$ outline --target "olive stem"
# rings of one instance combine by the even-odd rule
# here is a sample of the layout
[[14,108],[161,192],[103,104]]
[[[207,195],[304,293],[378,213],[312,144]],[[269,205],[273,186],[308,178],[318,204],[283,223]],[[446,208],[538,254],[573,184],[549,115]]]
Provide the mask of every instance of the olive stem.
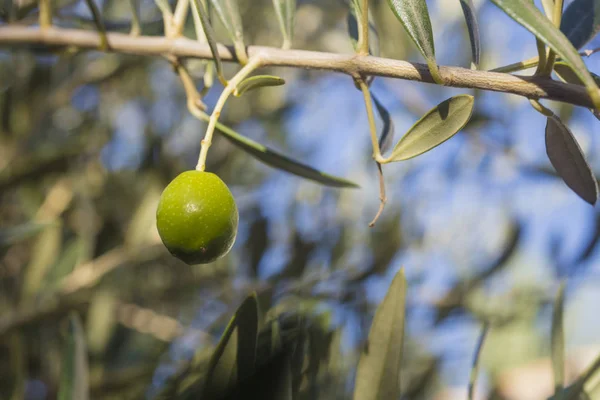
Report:
[[369,0],[362,0],[361,7],[360,16],[361,20],[359,22],[360,26],[359,37],[359,44],[357,53],[360,55],[369,55],[369,10],[368,6],[369,4]]
[[377,136],[377,132],[373,110],[373,106],[371,97],[369,87],[365,81],[362,77],[355,79],[363,94],[364,99],[369,123],[369,127],[373,150],[373,157],[377,163],[383,164],[390,161],[384,159],[381,153]]
[[210,117],[207,129],[204,138],[201,142],[201,148],[196,169],[197,171],[205,171],[205,164],[208,151],[212,143],[212,137],[221,112],[228,98],[234,91],[241,81],[247,77],[251,73],[262,65],[263,61],[261,55],[254,56],[248,62],[235,76],[230,79],[221,94],[216,104]]

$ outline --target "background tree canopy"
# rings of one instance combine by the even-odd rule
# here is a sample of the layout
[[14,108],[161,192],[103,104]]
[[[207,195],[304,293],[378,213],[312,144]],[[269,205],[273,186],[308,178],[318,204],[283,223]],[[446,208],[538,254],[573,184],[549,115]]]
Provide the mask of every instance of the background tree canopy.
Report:
[[[234,195],[240,213],[238,237],[231,253],[211,264],[188,266],[167,253],[156,230],[156,209],[162,190],[176,175],[195,167],[209,116],[225,88],[208,57],[180,57],[184,44],[170,53],[111,50],[85,51],[92,46],[59,35],[61,30],[122,32],[121,43],[132,27],[131,1],[52,1],[52,35],[26,36],[44,23],[44,2],[0,0],[0,399],[168,399],[217,398],[330,399],[466,399],[470,381],[478,399],[600,398],[599,361],[600,215],[592,205],[597,197],[596,175],[600,173],[600,124],[594,104],[594,71],[600,71],[599,40],[600,1],[565,1],[563,19],[515,23],[513,16],[528,15],[529,1],[428,1],[424,12],[422,1],[370,0],[369,52],[385,59],[424,63],[394,72],[351,76],[341,68],[291,68],[267,62],[256,74],[283,77],[285,85],[259,88],[227,99],[205,167],[220,176]],[[365,30],[363,1],[193,0],[191,6],[208,6],[215,41],[231,47],[221,48],[223,76],[231,80],[256,47],[298,49],[360,57]],[[130,35],[131,49],[145,36],[168,36],[171,26],[162,20],[166,8],[177,14],[176,2],[142,0],[138,5],[142,36]],[[364,103],[371,96],[388,200],[374,227],[368,226],[380,208],[380,184]],[[502,75],[483,72],[541,55],[552,59],[546,71],[530,62],[522,80],[507,74],[523,67],[498,68]],[[429,111],[436,106],[426,130],[434,139],[398,142]],[[191,10],[181,32],[191,40],[204,34]],[[537,114],[524,96],[529,84],[547,90],[548,96],[531,96]],[[203,99],[190,106],[190,86],[181,85],[185,73]],[[456,105],[449,98],[465,101],[464,121],[452,120]],[[546,82],[552,69],[569,85]],[[555,37],[556,21],[568,38],[566,46]],[[424,16],[428,16],[435,48],[429,46]],[[552,0],[534,2],[540,10],[556,7]],[[572,62],[570,49],[590,52]],[[230,7],[237,3],[242,32]],[[551,32],[540,41],[529,31]],[[457,129],[447,129],[445,109]],[[471,76],[490,77],[472,84],[467,84]],[[105,46],[96,32],[93,45]],[[395,80],[389,74],[415,75]]]

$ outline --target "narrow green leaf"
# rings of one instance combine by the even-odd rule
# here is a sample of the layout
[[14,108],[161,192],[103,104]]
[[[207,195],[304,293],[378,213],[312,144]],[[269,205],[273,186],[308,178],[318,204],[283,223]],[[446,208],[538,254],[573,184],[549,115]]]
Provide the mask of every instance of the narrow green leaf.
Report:
[[[359,26],[358,21],[360,17],[359,16],[361,12],[359,6],[355,5],[351,5],[349,12],[347,16],[347,23],[348,33],[352,41],[353,46],[356,51],[358,43],[359,37]],[[369,53],[374,56],[380,56],[380,50],[379,35],[374,25],[369,21]]]
[[442,83],[435,57],[435,51],[433,35],[427,4],[425,0],[387,0],[388,4],[422,54],[425,58],[429,67],[432,76],[435,82]]
[[238,0],[210,0],[213,7],[226,29],[234,45],[236,54],[238,58],[244,64],[247,62],[247,58],[244,41],[243,28],[238,4]]
[[563,325],[564,295],[565,285],[564,280],[560,286],[555,300],[552,319],[551,340],[551,355],[554,378],[555,390],[555,395],[559,393],[564,389],[565,377],[564,371],[565,365],[565,343]]
[[202,398],[219,398],[228,393],[237,383],[250,377],[254,373],[256,365],[256,354],[259,323],[258,319],[259,313],[257,297],[255,292],[244,300],[227,326],[210,360],[207,376]]
[[405,308],[407,287],[403,269],[401,268],[394,278],[383,301],[378,307],[373,320],[369,334],[367,347],[362,353],[358,365],[353,400],[397,399],[400,395],[400,385],[399,378],[404,338]]
[[244,94],[245,92],[259,88],[264,87],[280,86],[285,84],[285,79],[276,76],[266,75],[256,75],[243,80],[235,89],[234,95],[238,97]]
[[412,126],[406,134],[402,137],[393,150],[389,160],[392,161],[398,161],[410,159],[426,152],[436,147],[449,139],[464,127],[469,120],[473,111],[474,99],[472,95],[460,95],[449,98],[429,111],[418,121]]
[[600,0],[574,0],[565,10],[562,17],[560,29],[570,41],[575,48],[580,49],[596,35],[600,32]]
[[68,322],[68,333],[64,347],[62,360],[60,386],[58,396],[58,400],[85,400],[89,398],[88,366],[87,357],[87,352],[84,331],[78,315],[73,312],[69,315]]
[[549,158],[556,171],[566,184],[579,196],[587,202],[593,205],[597,201],[598,193],[598,185],[591,169],[587,162],[583,153],[571,131],[562,122],[556,115],[547,118],[546,133],[545,132],[546,151]]
[[359,187],[356,183],[324,173],[306,165],[298,162],[263,145],[241,135],[225,125],[217,122],[216,127],[231,143],[245,151],[262,162],[273,167],[286,171],[290,173],[328,186],[344,188]]
[[395,126],[388,111],[372,93],[371,96],[381,119],[382,119],[383,125],[382,132],[379,139],[379,143],[380,151],[382,154],[391,148],[393,141],[395,130]]
[[226,81],[224,77],[222,64],[218,50],[214,32],[210,22],[210,19],[207,11],[203,4],[203,0],[192,0],[191,4],[192,6],[192,11],[197,32],[198,30],[198,24],[200,24],[210,48],[217,72],[217,74],[222,84],[226,85]]
[[480,34],[478,21],[476,15],[476,9],[472,1],[473,0],[460,0],[461,5],[467,26],[470,40],[472,56],[472,62],[476,70],[479,66],[480,62],[481,45],[480,44]]
[[273,5],[279,22],[280,28],[283,38],[283,43],[282,48],[287,49],[291,48],[292,41],[293,37],[294,21],[295,14],[296,8],[296,0],[273,0]]
[[479,368],[479,362],[484,343],[486,338],[489,331],[489,324],[486,322],[484,325],[476,347],[471,370],[469,382],[468,393],[468,399],[473,400],[475,387],[477,380]]
[[532,2],[524,0],[492,0],[497,6],[518,23],[526,28],[547,45],[564,60],[571,65],[581,80],[584,82],[588,92],[596,108],[600,110],[600,90],[589,73],[585,64],[576,50],[564,34],[554,26],[552,22],[539,11]]
[[[585,85],[569,64],[564,62],[560,61],[555,63],[554,69],[558,76],[564,81],[568,83],[577,84],[583,86]],[[597,75],[591,72],[589,72],[592,77],[595,81],[600,88],[600,76]]]

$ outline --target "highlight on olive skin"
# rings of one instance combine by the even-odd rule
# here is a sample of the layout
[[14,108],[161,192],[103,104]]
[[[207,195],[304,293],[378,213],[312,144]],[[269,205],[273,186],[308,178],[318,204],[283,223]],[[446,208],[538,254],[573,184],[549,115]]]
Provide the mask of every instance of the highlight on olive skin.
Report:
[[210,263],[226,255],[234,244],[237,233],[239,214],[234,198],[227,186],[217,175],[207,172],[193,170],[182,173],[170,182],[161,195],[157,209],[157,226],[159,234],[164,244],[172,255],[191,265]]

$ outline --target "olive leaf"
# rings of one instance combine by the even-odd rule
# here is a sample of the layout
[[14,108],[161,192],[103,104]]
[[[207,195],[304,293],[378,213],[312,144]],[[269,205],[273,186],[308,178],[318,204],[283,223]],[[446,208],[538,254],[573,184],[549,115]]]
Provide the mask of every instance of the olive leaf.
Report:
[[561,21],[560,29],[570,41],[577,50],[582,47],[591,40],[594,36],[600,32],[600,0],[574,0],[566,9],[563,14]]
[[565,367],[565,344],[563,324],[564,298],[565,283],[563,281],[560,286],[554,303],[551,334],[551,355],[553,372],[554,376],[555,392],[557,395],[564,389],[565,377],[564,369]]
[[[359,187],[356,183],[324,173],[294,160],[267,147],[241,135],[225,125],[217,121],[216,127],[219,132],[234,145],[240,148],[264,163],[275,168],[281,169],[290,173],[328,186],[344,188]],[[209,116],[203,116],[207,121]]]
[[296,0],[273,0],[273,5],[279,22],[280,28],[283,38],[283,42],[282,49],[290,49],[293,37],[294,22],[294,18],[296,9]]
[[234,45],[236,55],[240,61],[244,64],[247,62],[247,56],[244,41],[243,28],[238,4],[237,0],[210,0],[211,4],[225,27],[228,34]]
[[256,365],[256,354],[259,323],[259,312],[257,296],[254,292],[244,300],[230,321],[210,359],[202,398],[219,398],[231,391],[237,383],[249,378],[254,373]]
[[[555,63],[553,67],[555,71],[559,78],[568,83],[577,84],[582,86],[584,85],[581,80],[573,70],[569,64],[560,61]],[[600,76],[590,72],[597,85],[600,87]],[[593,109],[589,109],[595,117],[600,120],[600,111]]]
[[285,79],[276,76],[266,75],[256,75],[243,80],[243,81],[238,84],[235,90],[234,94],[237,98],[245,93],[245,92],[259,88],[264,87],[280,86],[285,84]]
[[101,13],[94,1],[95,0],[86,0],[86,3],[92,15],[94,22],[99,33],[100,39],[100,49],[105,52],[109,47],[107,39],[105,26],[102,17]]
[[395,126],[388,111],[375,96],[376,95],[371,94],[373,101],[374,102],[379,115],[383,122],[382,132],[379,139],[379,143],[380,151],[382,154],[391,148],[393,141],[395,129]]
[[61,370],[61,376],[58,396],[58,400],[85,400],[89,398],[88,366],[86,345],[84,331],[79,316],[73,311],[68,318],[68,332],[63,351]]
[[218,77],[222,84],[226,85],[226,80],[224,77],[222,64],[218,50],[214,32],[212,27],[207,9],[204,7],[203,0],[192,0],[191,4],[193,17],[197,32],[200,30],[198,25],[201,25],[201,28],[204,33],[212,54]]
[[596,108],[600,110],[600,90],[589,73],[581,57],[571,43],[563,33],[554,26],[552,22],[541,13],[532,2],[520,0],[491,0],[496,5],[515,21],[526,28],[542,41],[564,60],[570,64],[580,79],[584,82],[588,92]]
[[400,269],[394,278],[383,301],[377,308],[368,337],[367,344],[361,355],[357,368],[355,389],[353,399],[360,400],[395,399],[400,397],[400,384],[399,379],[404,337],[405,309],[407,287],[403,269]]
[[473,66],[477,69],[480,63],[480,55],[481,51],[479,26],[476,15],[476,10],[472,0],[460,0],[461,5],[467,26],[471,46],[472,60]]
[[427,4],[425,0],[387,0],[390,7],[422,54],[425,58],[434,81],[438,83],[442,83],[435,57],[435,51],[433,35]]
[[583,153],[571,131],[562,122],[556,115],[547,118],[546,133],[545,132],[546,151],[551,163],[559,175],[570,188],[579,196],[587,202],[593,205],[597,201],[598,193],[598,185],[591,169],[587,162]]
[[387,159],[390,161],[398,161],[410,159],[426,152],[436,147],[449,139],[464,127],[469,120],[472,114],[474,103],[474,98],[470,95],[457,95],[444,101],[429,111],[409,129],[409,131],[402,137],[393,150],[391,156]]
[[[359,36],[359,29],[358,16],[361,12],[357,5],[352,5],[347,16],[347,23],[348,33],[352,41],[353,46],[355,50],[358,44]],[[369,52],[371,55],[378,56],[380,55],[380,49],[379,36],[377,31],[374,25],[369,21]]]
[[469,380],[468,393],[468,399],[473,400],[475,387],[477,380],[479,368],[479,363],[484,343],[488,333],[490,325],[486,322],[483,327],[477,343],[474,356]]

